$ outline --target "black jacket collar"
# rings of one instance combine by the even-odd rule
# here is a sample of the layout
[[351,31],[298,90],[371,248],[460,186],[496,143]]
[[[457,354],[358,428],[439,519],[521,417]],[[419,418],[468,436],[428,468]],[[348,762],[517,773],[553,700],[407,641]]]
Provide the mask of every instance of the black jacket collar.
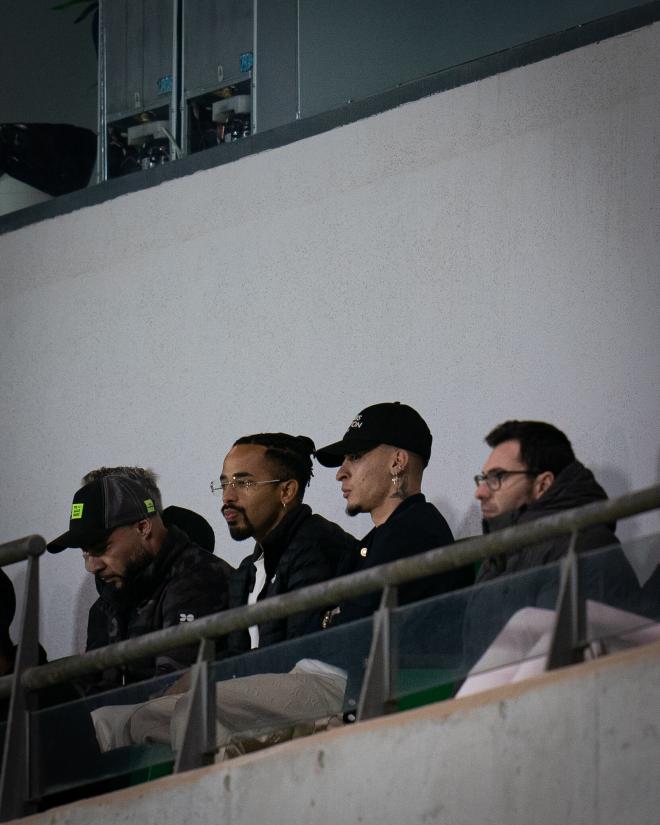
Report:
[[418,504],[424,504],[426,501],[425,496],[421,493],[410,495],[403,500],[389,516],[386,520],[379,525],[373,527],[362,541],[362,544],[368,543],[377,530],[398,518],[412,507]]
[[263,552],[266,574],[269,579],[274,573],[282,555],[291,542],[300,525],[311,515],[311,509],[308,505],[299,504],[285,514],[281,520],[266,536],[262,542],[256,544],[253,555],[254,562]]
[[[602,487],[598,484],[592,472],[578,461],[574,461],[563,469],[557,476],[554,482],[540,498],[531,504],[499,515],[492,519],[482,521],[483,530],[485,534],[503,529],[521,523],[525,523],[548,515],[606,499],[607,495]],[[616,525],[608,525],[613,531]]]

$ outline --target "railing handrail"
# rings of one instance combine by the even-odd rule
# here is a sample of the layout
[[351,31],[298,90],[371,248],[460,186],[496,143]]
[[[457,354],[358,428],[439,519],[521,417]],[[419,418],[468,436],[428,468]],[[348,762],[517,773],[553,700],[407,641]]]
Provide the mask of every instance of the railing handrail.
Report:
[[[448,571],[495,555],[512,553],[521,547],[598,524],[610,522],[660,507],[660,484],[618,497],[579,507],[483,536],[475,537],[349,575],[333,579],[250,605],[235,608],[200,618],[195,621],[157,631],[81,654],[62,658],[43,665],[26,669],[22,677],[22,684],[31,691],[63,683],[108,667],[116,666],[148,656],[157,655],[179,646],[196,643],[205,638],[218,638],[230,632],[311,609],[332,606],[344,600],[382,589],[385,585],[398,585],[419,577]],[[0,698],[9,694],[11,677],[3,677],[0,681]]]
[[44,553],[46,549],[46,543],[43,537],[39,535],[34,534],[0,544],[0,568],[18,562],[26,560],[30,557],[34,556],[38,556]]

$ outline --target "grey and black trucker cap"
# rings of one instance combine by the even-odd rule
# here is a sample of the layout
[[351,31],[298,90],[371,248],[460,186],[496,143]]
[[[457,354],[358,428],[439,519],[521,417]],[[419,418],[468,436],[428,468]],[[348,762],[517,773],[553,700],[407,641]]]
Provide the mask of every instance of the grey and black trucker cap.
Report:
[[156,515],[156,507],[146,490],[136,481],[120,475],[111,475],[92,481],[77,491],[73,499],[70,515],[69,530],[48,544],[47,548],[49,552],[56,553],[70,547],[90,547],[104,540],[111,531],[118,527],[133,523]]

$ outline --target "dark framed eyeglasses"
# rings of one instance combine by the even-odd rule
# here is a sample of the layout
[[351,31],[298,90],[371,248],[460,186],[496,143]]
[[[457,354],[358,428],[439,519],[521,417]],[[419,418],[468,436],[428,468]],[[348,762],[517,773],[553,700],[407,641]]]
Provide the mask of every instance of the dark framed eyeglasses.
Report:
[[210,486],[211,493],[215,495],[220,495],[229,488],[239,491],[248,491],[252,488],[261,485],[279,483],[284,480],[277,479],[260,481],[244,478],[234,478],[226,480],[224,479],[219,479],[211,481]]
[[486,483],[489,489],[493,491],[500,489],[503,480],[510,475],[525,475],[535,477],[538,473],[531,471],[518,471],[494,470],[487,473],[481,473],[474,476],[474,481],[477,488],[481,483]]

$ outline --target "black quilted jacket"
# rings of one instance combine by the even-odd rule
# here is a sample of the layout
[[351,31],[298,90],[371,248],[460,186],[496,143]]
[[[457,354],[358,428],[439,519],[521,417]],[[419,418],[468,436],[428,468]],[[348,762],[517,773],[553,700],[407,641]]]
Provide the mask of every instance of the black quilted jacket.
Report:
[[[256,573],[254,563],[263,550],[266,574],[266,582],[257,600],[290,592],[334,577],[340,560],[355,548],[357,540],[334,523],[312,512],[308,505],[301,504],[285,516],[282,520],[266,537],[262,545],[257,544],[253,553],[242,561],[230,580],[230,607],[245,605],[254,586]],[[259,625],[259,646],[263,647],[303,635],[320,627],[320,618],[324,610],[304,612],[284,619],[265,622]],[[229,638],[229,652],[233,654],[248,650],[250,646],[249,634],[246,630],[234,632]]]
[[[181,529],[171,524],[161,549],[149,566],[134,577],[124,590],[117,591],[110,586],[103,586],[99,599],[92,605],[89,614],[86,650],[91,650],[116,642],[132,638],[226,609],[228,602],[228,578],[233,569],[224,561],[193,543]],[[95,692],[139,681],[187,667],[195,661],[197,649],[195,645],[170,651],[166,654],[129,663],[122,668],[106,669],[102,675],[85,686],[87,692]]]

